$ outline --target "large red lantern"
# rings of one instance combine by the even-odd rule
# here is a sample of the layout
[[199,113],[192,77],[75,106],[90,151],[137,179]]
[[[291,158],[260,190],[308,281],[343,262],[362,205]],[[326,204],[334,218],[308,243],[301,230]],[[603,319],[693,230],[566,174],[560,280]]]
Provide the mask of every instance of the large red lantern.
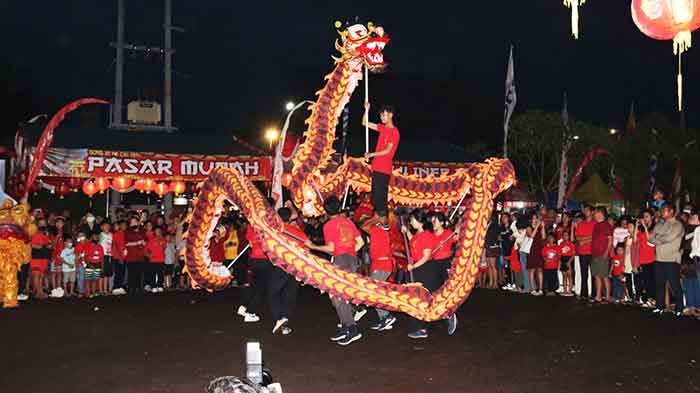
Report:
[[55,194],[59,196],[60,199],[62,199],[71,192],[70,188],[67,184],[63,182],[56,186],[55,190]]
[[148,193],[155,190],[156,183],[153,179],[147,178],[148,179],[144,179],[142,191]]
[[170,185],[170,190],[174,192],[175,196],[176,195],[182,194],[186,190],[186,186],[184,182],[180,181],[172,181]]
[[170,191],[168,185],[165,183],[158,183],[157,185],[156,183],[154,190],[159,197],[162,197]]
[[132,180],[128,178],[122,177],[117,177],[119,178],[115,178],[112,182],[112,185],[116,190],[120,192],[124,192],[131,186],[132,182]]
[[673,40],[674,54],[678,56],[678,73],[677,77],[678,87],[678,110],[682,111],[682,79],[681,56],[692,44],[691,32],[700,27],[700,8],[697,0],[632,0],[631,9],[633,21],[642,33],[654,39],[661,40]]
[[97,187],[93,181],[89,180],[88,180],[83,183],[82,190],[90,199],[98,191]]
[[70,179],[69,177],[67,184],[69,188],[73,191],[77,191],[81,186],[82,182],[82,178],[72,177]]
[[107,178],[103,177],[99,177],[95,179],[94,184],[96,185],[97,189],[100,193],[102,193],[110,187],[110,182]]

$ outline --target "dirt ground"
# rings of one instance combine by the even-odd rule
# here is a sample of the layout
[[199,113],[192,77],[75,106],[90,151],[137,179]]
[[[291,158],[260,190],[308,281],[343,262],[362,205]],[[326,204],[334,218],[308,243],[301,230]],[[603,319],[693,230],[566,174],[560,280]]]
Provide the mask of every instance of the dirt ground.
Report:
[[379,334],[366,328],[377,316],[371,312],[360,322],[365,338],[344,348],[328,341],[338,322],[327,298],[308,288],[301,290],[292,336],[272,336],[267,307],[263,307],[261,323],[246,324],[234,316],[234,304],[240,293],[235,289],[213,295],[202,293],[170,293],[132,298],[112,297],[89,300],[54,300],[23,303],[19,310],[0,310],[0,392],[62,392],[143,393],[154,392],[201,393],[212,378],[227,375],[244,375],[244,343],[248,338],[262,341],[264,361],[286,392],[352,393],[435,392],[538,392],[700,392],[700,321],[660,319],[638,309],[621,306],[593,306],[568,298],[540,298],[478,289],[459,311],[460,325],[455,337],[448,337],[444,324],[433,324],[430,339],[419,341],[407,339],[404,319],[400,318],[392,331]]

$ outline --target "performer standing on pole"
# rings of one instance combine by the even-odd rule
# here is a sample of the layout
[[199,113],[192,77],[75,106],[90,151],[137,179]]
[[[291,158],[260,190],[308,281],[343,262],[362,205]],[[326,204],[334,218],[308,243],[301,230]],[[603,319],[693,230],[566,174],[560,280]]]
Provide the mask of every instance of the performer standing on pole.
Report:
[[392,106],[388,105],[383,106],[380,111],[380,116],[381,124],[376,124],[368,121],[370,105],[367,101],[365,104],[365,113],[363,119],[363,125],[379,133],[379,137],[374,152],[364,154],[365,158],[372,161],[372,178],[371,197],[376,217],[385,229],[389,228],[387,203],[388,197],[388,187],[391,174],[393,169],[392,162],[398,146],[400,138],[400,133],[393,120],[394,116],[394,110]]

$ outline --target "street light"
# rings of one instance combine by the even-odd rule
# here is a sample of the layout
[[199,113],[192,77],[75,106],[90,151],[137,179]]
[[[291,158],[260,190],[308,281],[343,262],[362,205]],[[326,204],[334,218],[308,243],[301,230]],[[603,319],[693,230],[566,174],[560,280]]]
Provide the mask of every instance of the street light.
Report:
[[573,140],[578,140],[581,138],[577,135],[574,135],[573,138]]
[[611,129],[610,130],[610,134],[613,135],[617,134],[618,130],[613,128]]
[[289,111],[293,110],[295,106],[294,102],[289,101],[289,102],[286,103],[285,108],[288,112]]
[[279,131],[275,128],[268,128],[265,132],[265,139],[267,139],[269,143],[269,147],[271,151],[272,147],[272,146],[275,141],[279,138]]

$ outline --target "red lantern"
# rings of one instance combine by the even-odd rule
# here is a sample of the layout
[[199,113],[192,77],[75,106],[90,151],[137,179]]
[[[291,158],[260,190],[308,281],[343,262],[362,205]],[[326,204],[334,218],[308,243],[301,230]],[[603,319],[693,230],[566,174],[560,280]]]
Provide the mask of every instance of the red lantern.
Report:
[[80,188],[82,183],[82,178],[72,177],[68,179],[67,185],[71,190],[76,191]]
[[41,183],[37,182],[33,182],[30,191],[35,194],[37,194],[41,191],[43,187],[42,187]]
[[110,187],[110,181],[106,178],[103,177],[99,177],[95,179],[94,184],[96,185],[97,189],[100,193],[102,193]]
[[155,190],[156,183],[153,179],[147,178],[148,179],[144,179],[143,188],[143,190],[141,191],[148,193]]
[[184,182],[180,181],[172,181],[170,185],[170,190],[174,192],[175,196],[183,193],[186,189],[186,185]]
[[678,88],[678,103],[679,111],[682,111],[682,81],[681,56],[691,45],[691,32],[700,27],[700,7],[697,0],[632,0],[631,9],[633,21],[642,33],[654,39],[661,40],[673,40],[674,54],[678,56],[679,65],[677,78]]
[[70,188],[67,184],[62,182],[55,188],[55,194],[59,196],[60,199],[62,199],[71,192]]
[[96,185],[93,181],[89,180],[88,180],[83,183],[82,190],[90,199],[98,190]]
[[117,177],[119,178],[115,178],[112,182],[112,185],[116,190],[120,192],[124,192],[131,186],[132,182],[132,180],[128,178],[122,177]]
[[154,189],[156,193],[159,197],[162,197],[170,191],[168,185],[165,183],[159,183],[155,185],[155,189]]
[[141,192],[144,192],[144,188],[145,180],[143,179],[139,179],[135,181],[134,184],[135,189]]

